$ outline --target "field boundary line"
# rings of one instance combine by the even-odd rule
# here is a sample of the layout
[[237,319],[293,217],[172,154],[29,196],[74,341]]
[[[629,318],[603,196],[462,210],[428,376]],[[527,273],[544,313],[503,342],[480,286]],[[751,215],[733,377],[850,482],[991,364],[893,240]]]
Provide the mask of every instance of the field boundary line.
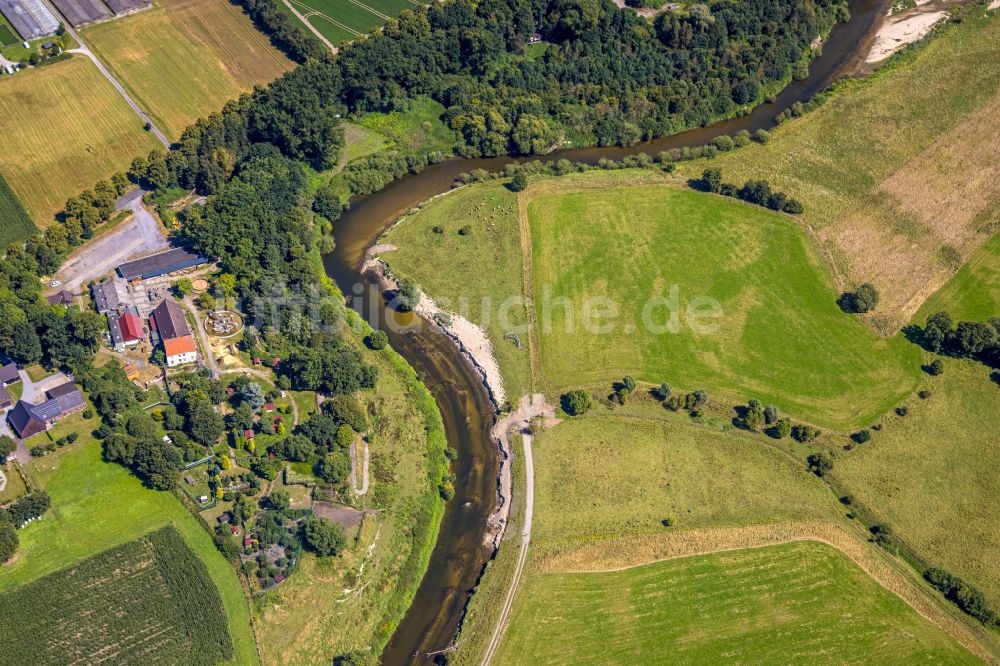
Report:
[[540,333],[537,327],[532,259],[532,242],[530,225],[527,211],[528,205],[534,199],[520,192],[517,196],[519,234],[520,246],[522,257],[522,293],[525,298],[528,329],[528,349],[529,371],[532,390],[537,390],[542,381],[542,371],[540,353]]
[[387,21],[393,18],[380,12],[373,8],[363,3],[358,0],[347,0],[355,5],[360,7],[382,18]]
[[[885,555],[874,550],[877,546],[866,547],[859,539],[834,523],[823,521],[816,521],[720,528],[701,528],[667,534],[617,537],[586,543],[567,555],[550,557],[539,566],[535,564],[536,574],[567,575],[612,573],[684,558],[763,548],[799,542],[818,542],[833,548],[849,559],[876,583],[902,601],[919,615],[946,633],[972,653],[988,663],[996,664],[1000,661],[967,623],[972,621],[951,608],[946,611],[942,605],[948,603],[922,587],[910,572],[916,573],[903,562],[907,574],[890,565]],[[618,566],[572,569],[574,556],[587,562],[598,561],[602,555],[611,563],[615,559],[609,549],[618,554],[634,552],[627,543],[638,539],[649,547],[651,541],[665,549],[663,556]],[[560,570],[555,566],[561,559],[568,568]]]
[[[292,0],[281,0],[286,6],[303,24],[335,54],[339,52],[339,48],[331,43],[318,29],[309,22],[307,17],[300,13],[293,5]],[[318,15],[325,19],[330,21],[336,26],[346,30],[352,34],[357,35],[359,34],[339,23],[331,18],[324,15],[313,8],[309,7],[310,15]]]
[[499,647],[507,624],[526,561],[531,535],[533,512],[534,490],[534,471],[531,445],[533,437],[525,432],[522,436],[523,449],[525,460],[525,473],[526,477],[524,519],[522,527],[522,541],[517,563],[497,625],[491,638],[481,662],[481,666],[488,666]]

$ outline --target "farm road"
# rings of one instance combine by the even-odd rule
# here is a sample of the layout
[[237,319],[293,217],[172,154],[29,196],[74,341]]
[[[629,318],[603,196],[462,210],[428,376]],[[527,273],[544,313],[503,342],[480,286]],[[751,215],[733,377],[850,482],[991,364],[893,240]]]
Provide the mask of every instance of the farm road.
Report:
[[[515,410],[495,425],[492,432],[493,436],[499,440],[506,451],[510,451],[511,433],[521,431],[526,474],[524,519],[522,527],[520,550],[515,570],[511,580],[500,616],[482,661],[482,666],[488,666],[499,647],[513,604],[527,557],[532,528],[534,492],[534,471],[532,449],[532,437],[527,428],[536,417],[542,417],[544,427],[550,427],[559,423],[555,416],[555,408],[545,402],[544,394],[536,394],[530,397],[523,396]],[[508,463],[506,473],[502,475],[501,485],[506,487],[507,506],[509,511],[510,501],[513,490],[512,474]]]
[[[149,117],[128,94],[123,87],[114,77],[86,45],[79,35],[68,23],[63,23],[65,29],[75,41],[79,44],[78,48],[68,50],[69,53],[78,53],[87,57],[92,61],[101,73],[112,85],[144,123],[149,123],[151,132],[166,148],[170,148],[171,142]],[[54,16],[61,16],[54,5],[48,0],[43,0],[44,4]]]
[[138,195],[128,195],[120,200],[121,209],[130,209],[134,215],[118,227],[79,248],[69,256],[54,277],[64,283],[60,288],[79,293],[83,285],[112,271],[116,265],[131,257],[169,248],[158,221],[143,207],[140,190]]

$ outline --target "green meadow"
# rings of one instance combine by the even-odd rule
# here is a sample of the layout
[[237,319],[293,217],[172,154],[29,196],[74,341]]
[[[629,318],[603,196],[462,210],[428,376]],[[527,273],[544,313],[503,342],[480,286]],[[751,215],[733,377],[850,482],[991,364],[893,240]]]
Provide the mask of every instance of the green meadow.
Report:
[[820,663],[945,664],[978,663],[976,658],[895,596],[881,587],[838,551],[813,541],[676,559],[613,572],[541,574],[528,578],[519,592],[510,624],[496,661],[503,664],[617,664]]
[[206,567],[226,609],[229,631],[233,641],[235,664],[257,664],[257,651],[250,621],[249,607],[235,568],[217,550],[204,526],[170,493],[147,489],[123,467],[102,461],[100,443],[87,436],[53,454],[36,459],[29,464],[28,471],[52,498],[52,509],[40,520],[18,531],[20,545],[15,561],[5,566],[0,581],[0,593],[68,567],[108,549],[136,539],[166,524],[172,524]]
[[[608,382],[627,374],[654,383],[664,381],[690,389],[701,387],[736,401],[752,397],[775,404],[796,417],[843,430],[874,418],[914,389],[919,371],[917,350],[902,338],[880,339],[860,321],[838,310],[834,289],[822,261],[794,220],[726,199],[664,186],[569,191],[534,198],[527,208],[531,227],[533,272],[544,386],[556,392],[576,385]],[[603,303],[617,312],[617,316],[584,320]],[[575,317],[564,316],[566,302]]]

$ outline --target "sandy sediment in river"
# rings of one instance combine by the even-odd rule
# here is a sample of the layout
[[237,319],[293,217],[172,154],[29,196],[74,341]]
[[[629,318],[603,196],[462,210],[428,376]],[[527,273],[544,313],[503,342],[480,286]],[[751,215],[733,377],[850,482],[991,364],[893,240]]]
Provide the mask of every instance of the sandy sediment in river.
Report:
[[[503,380],[491,343],[484,329],[461,316],[443,311],[429,296],[421,291],[421,300],[414,311],[428,322],[436,326],[455,342],[461,353],[481,375],[485,386],[497,411],[506,403],[507,398]],[[498,445],[500,456],[500,472],[497,479],[498,505],[487,521],[488,528],[485,538],[485,544],[497,548],[506,526],[510,505],[512,477],[511,473],[509,437],[502,436],[495,427],[491,435]],[[363,272],[371,272],[376,275],[382,288],[388,290],[398,289],[398,283],[389,266],[379,255],[397,249],[395,245],[380,244],[371,247],[366,253]]]
[[875,42],[866,60],[869,64],[879,62],[887,58],[900,49],[909,44],[914,43],[925,37],[938,22],[947,16],[947,11],[930,11],[928,12],[908,13],[898,18],[887,18],[877,34]]

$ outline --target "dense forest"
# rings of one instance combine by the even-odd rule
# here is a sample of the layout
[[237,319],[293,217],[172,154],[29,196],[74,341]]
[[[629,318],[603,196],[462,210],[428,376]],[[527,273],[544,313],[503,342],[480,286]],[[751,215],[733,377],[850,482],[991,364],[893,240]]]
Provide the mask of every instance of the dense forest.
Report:
[[134,163],[130,175],[156,189],[178,185],[212,193],[227,180],[254,142],[269,142],[286,155],[322,170],[334,164],[342,143],[340,115],[405,110],[414,97],[427,94],[446,106],[445,119],[463,140],[460,152],[469,156],[543,152],[567,138],[577,143],[628,144],[703,124],[753,105],[807,57],[811,41],[847,15],[843,0],[768,0],[749,4],[726,0],[663,13],[653,23],[606,0],[517,0],[513,2],[453,0],[405,12],[381,31],[345,47],[338,56],[315,57],[270,85],[227,105],[221,112],[199,121],[183,134],[178,149],[168,154],[157,152]]

